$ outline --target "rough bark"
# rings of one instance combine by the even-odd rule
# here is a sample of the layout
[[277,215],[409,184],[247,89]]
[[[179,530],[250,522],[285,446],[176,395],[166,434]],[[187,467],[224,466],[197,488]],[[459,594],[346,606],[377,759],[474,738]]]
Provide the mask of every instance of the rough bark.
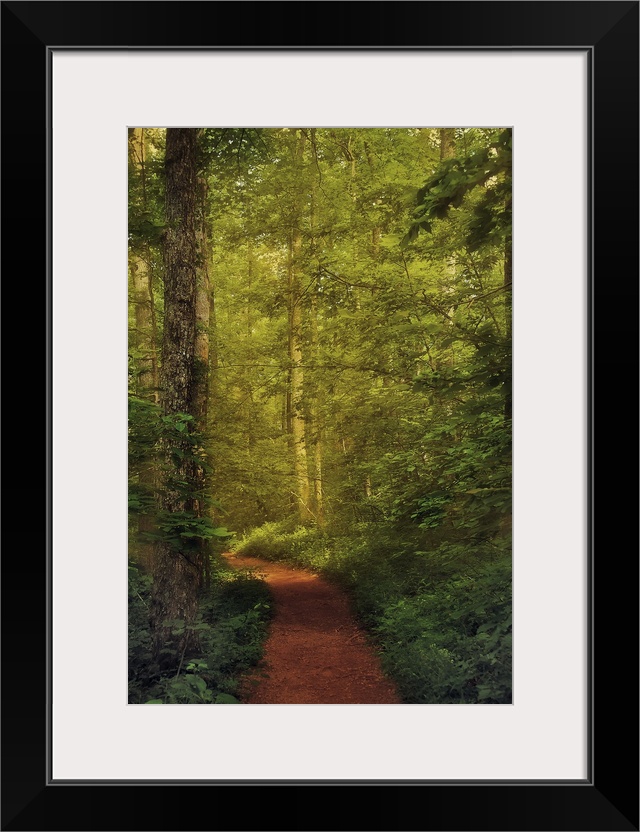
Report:
[[207,187],[205,179],[201,179],[198,184],[198,194],[196,236],[198,259],[196,298],[196,312],[195,356],[196,376],[194,387],[194,405],[193,412],[200,430],[205,430],[208,412],[210,355],[211,287],[209,268],[209,253],[207,239],[206,216],[206,205]]
[[168,128],[167,133],[165,168],[166,184],[166,195],[165,199],[167,228],[164,237],[165,307],[164,332],[162,355],[163,360],[161,384],[164,413],[190,412],[193,402],[193,392],[195,344],[195,316],[198,264],[195,219],[196,193],[196,137],[194,129]]
[[[196,240],[198,263],[196,282],[196,295],[195,370],[193,405],[193,412],[196,428],[203,438],[203,445],[200,450],[202,455],[206,458],[206,444],[208,433],[208,413],[210,393],[210,336],[211,314],[211,285],[209,268],[210,256],[208,245],[207,212],[207,182],[205,177],[201,176],[198,181],[196,212]],[[194,475],[194,485],[199,495],[194,502],[194,510],[197,516],[204,517],[207,512],[205,501],[205,495],[207,484],[207,475],[204,467],[197,465]],[[201,554],[204,572],[203,576],[206,587],[210,585],[209,541],[201,541]]]
[[[167,227],[163,247],[165,286],[161,384],[161,406],[166,417],[181,413],[193,415],[197,277],[198,269],[196,229],[196,130],[170,127],[167,131],[165,166],[166,192],[165,202]],[[151,619],[154,637],[154,654],[161,663],[172,662],[176,656],[167,658],[160,652],[164,646],[184,655],[190,645],[189,630],[174,639],[164,621],[179,619],[189,624],[196,616],[202,571],[200,551],[186,545],[177,546],[162,539],[155,547]],[[164,442],[164,453],[167,472],[159,498],[159,508],[166,518],[175,512],[193,512],[193,500],[179,482],[194,483],[195,467],[191,458],[191,445],[178,430],[167,430]]]

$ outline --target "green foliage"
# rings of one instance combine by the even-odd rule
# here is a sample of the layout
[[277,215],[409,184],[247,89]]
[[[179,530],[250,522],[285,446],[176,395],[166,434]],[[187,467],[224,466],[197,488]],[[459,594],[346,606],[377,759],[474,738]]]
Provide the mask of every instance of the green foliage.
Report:
[[[178,412],[159,416],[158,436],[165,449],[170,453],[172,464],[166,468],[169,474],[176,468],[186,470],[201,469],[207,473],[211,473],[211,468],[208,463],[205,446],[206,438],[203,432],[196,429],[194,417],[187,413]],[[168,486],[177,492],[193,497],[193,482],[177,479],[168,475]]]
[[222,527],[215,526],[209,517],[198,517],[194,512],[182,511],[158,512],[156,520],[158,533],[153,536],[168,543],[174,548],[179,550],[185,547],[196,546],[201,541],[209,541],[213,539],[224,539],[232,537],[233,533]]
[[416,239],[420,230],[431,232],[434,220],[444,220],[449,214],[450,210],[460,208],[469,192],[479,186],[491,183],[485,190],[480,200],[474,204],[470,215],[466,220],[465,243],[471,251],[477,250],[481,245],[503,239],[511,233],[511,178],[512,146],[511,129],[492,132],[488,141],[465,157],[445,160],[419,191],[417,197],[418,204],[411,227],[403,242],[404,246]]
[[153,458],[154,450],[160,434],[160,409],[156,404],[148,400],[142,399],[130,393],[128,400],[128,454],[130,470],[138,471],[141,464]]
[[405,701],[417,703],[510,703],[512,679],[511,648],[511,558],[505,557],[469,574],[434,585],[416,596],[397,600],[386,607],[375,627],[383,646],[383,664],[398,682]]
[[268,146],[264,130],[253,128],[205,128],[202,133],[201,140],[199,144],[199,166],[201,170],[207,170],[217,166],[223,166],[232,167],[238,174],[246,171],[247,166],[267,158]]
[[152,659],[148,613],[151,581],[132,563],[129,572],[129,702],[136,704],[233,704],[238,702],[238,679],[261,659],[271,608],[271,599],[267,585],[249,572],[230,572],[224,565],[217,565],[212,575],[210,588],[204,593],[196,620],[188,625],[182,620],[166,621],[173,635],[180,635],[187,629],[197,633],[198,646],[192,655],[181,655],[167,647],[164,652],[171,657],[170,667],[161,672]]
[[335,538],[312,527],[291,528],[290,522],[257,527],[233,545],[238,554],[286,562],[316,570],[342,585],[350,594],[355,611],[381,647],[383,666],[397,683],[404,701],[411,703],[507,703],[511,701],[511,555],[509,535],[483,543],[435,543],[437,536],[429,529],[419,548],[417,540],[403,539],[378,524],[360,524],[347,535]]
[[[151,465],[160,468],[159,456],[162,447],[169,447],[172,457],[179,458],[182,469],[198,469],[211,470],[207,462],[203,435],[194,429],[193,415],[182,413],[164,415],[155,403],[129,395],[129,512],[135,522],[137,516],[144,514],[152,518],[154,531],[144,531],[144,541],[162,540],[176,549],[193,548],[211,540],[221,541],[231,538],[234,533],[214,522],[210,514],[200,517],[200,511],[158,511],[156,498],[160,492],[154,478],[151,482],[141,476],[144,467]],[[197,498],[202,506],[222,512],[220,505],[208,495],[195,489],[193,477],[182,479],[171,474],[174,468],[170,467],[165,474],[165,487],[188,503]],[[179,436],[179,446],[172,441]]]
[[149,675],[155,671],[151,668],[151,660],[152,640],[149,625],[149,613],[151,602],[151,577],[142,572],[135,562],[130,561],[128,571],[128,678],[130,697],[137,694],[146,683]]
[[142,161],[139,144],[131,142],[134,137],[130,136],[129,155],[129,214],[128,221],[129,245],[132,250],[143,255],[156,267],[155,261],[159,258],[159,246],[165,225],[163,209],[162,175],[164,144],[164,131],[146,128],[144,132],[145,156],[142,170],[140,165]]
[[325,564],[327,553],[325,547],[326,538],[321,529],[314,526],[296,526],[294,518],[279,522],[268,523],[256,528],[231,545],[231,549],[241,556],[264,558],[273,561],[284,561],[292,563],[300,563],[313,568],[319,568]]

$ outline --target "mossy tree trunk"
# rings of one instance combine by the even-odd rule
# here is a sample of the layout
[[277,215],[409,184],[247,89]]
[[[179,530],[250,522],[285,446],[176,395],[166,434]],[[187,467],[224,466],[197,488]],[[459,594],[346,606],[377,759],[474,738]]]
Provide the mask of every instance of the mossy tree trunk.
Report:
[[[185,128],[167,128],[165,167],[166,193],[165,201],[167,226],[163,246],[165,288],[164,297],[164,327],[160,384],[165,428],[163,441],[164,475],[159,500],[160,517],[167,523],[179,513],[195,513],[193,493],[198,483],[197,467],[193,458],[193,447],[187,434],[192,430],[193,419],[179,430],[178,423],[185,425],[179,414],[193,417],[196,404],[196,315],[198,264],[198,252],[196,228],[197,164],[196,160],[197,130]],[[202,557],[200,549],[171,532],[172,540],[162,539],[155,544],[151,618],[154,637],[154,653],[161,666],[171,663],[177,653],[183,655],[193,641],[187,628],[177,636],[172,636],[172,627],[165,622],[180,620],[186,628],[195,619],[202,580]],[[162,654],[163,649],[170,649],[172,654]]]

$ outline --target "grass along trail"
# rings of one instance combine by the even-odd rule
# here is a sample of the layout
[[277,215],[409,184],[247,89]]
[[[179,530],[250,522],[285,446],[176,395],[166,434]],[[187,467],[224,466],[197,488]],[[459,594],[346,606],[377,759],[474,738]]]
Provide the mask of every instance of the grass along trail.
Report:
[[378,656],[353,618],[346,595],[339,589],[311,572],[264,560],[227,553],[225,557],[232,568],[250,569],[264,576],[272,591],[275,609],[263,660],[258,671],[246,679],[242,700],[249,704],[391,704],[401,702],[394,685],[382,672]]

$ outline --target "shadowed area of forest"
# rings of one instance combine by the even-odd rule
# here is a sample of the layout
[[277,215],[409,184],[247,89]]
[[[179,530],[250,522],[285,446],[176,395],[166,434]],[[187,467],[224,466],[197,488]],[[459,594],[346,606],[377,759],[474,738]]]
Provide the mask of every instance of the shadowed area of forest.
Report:
[[[495,128],[130,128],[129,135],[129,702],[142,704],[351,702],[504,704],[511,702],[511,193],[511,130]],[[296,632],[306,629],[310,637],[293,646]]]

